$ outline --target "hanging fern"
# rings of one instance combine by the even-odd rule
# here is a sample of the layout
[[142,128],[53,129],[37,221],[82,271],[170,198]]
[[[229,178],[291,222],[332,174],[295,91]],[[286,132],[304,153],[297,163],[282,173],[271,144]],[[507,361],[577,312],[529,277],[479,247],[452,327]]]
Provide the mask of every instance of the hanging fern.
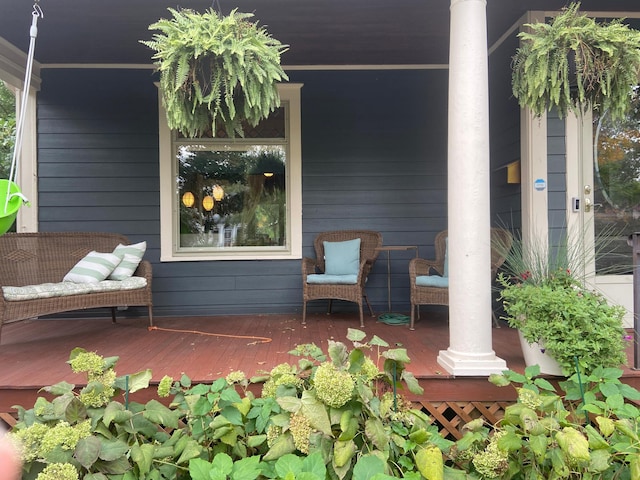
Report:
[[589,106],[602,112],[608,111],[613,118],[624,118],[630,107],[631,91],[637,84],[640,71],[640,33],[618,20],[605,23],[599,23],[579,12],[580,3],[572,3],[549,23],[526,24],[529,30],[518,35],[523,41],[512,60],[512,81],[513,93],[523,107],[529,107],[536,115],[541,115],[553,107],[557,107],[560,115],[565,116],[568,111],[578,111]]
[[149,30],[160,30],[150,41],[140,41],[157,52],[153,56],[160,75],[160,85],[169,127],[180,131],[188,137],[196,137],[209,130],[216,132],[216,124],[223,124],[229,136],[243,135],[242,124],[245,121],[253,127],[280,105],[276,82],[289,80],[280,64],[280,56],[288,47],[269,35],[264,28],[248,20],[253,14],[232,11],[228,16],[222,16],[210,9],[201,14],[188,9],[176,10],[168,8],[173,18],[160,20],[149,26]]

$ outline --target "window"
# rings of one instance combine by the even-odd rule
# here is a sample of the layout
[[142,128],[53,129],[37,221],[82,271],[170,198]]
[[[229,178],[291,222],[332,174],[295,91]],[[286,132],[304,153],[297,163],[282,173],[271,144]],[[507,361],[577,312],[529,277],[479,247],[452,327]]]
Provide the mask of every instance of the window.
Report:
[[161,261],[275,259],[301,258],[301,181],[300,84],[279,85],[281,107],[256,127],[245,131],[245,138],[228,138],[223,130],[201,138],[185,138],[168,129],[164,110],[160,101]]

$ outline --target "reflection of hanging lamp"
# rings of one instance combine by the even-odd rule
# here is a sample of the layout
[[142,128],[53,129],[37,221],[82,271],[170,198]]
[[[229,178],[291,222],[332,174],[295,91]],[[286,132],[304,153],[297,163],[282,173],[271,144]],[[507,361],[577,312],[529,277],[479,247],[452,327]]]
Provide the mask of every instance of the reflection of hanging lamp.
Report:
[[185,206],[189,208],[193,206],[195,202],[195,199],[193,193],[189,191],[188,191],[184,193],[182,197],[182,201]]
[[212,192],[214,200],[217,201],[221,201],[224,196],[224,190],[221,186],[217,185],[216,184],[213,188],[213,192]]
[[275,174],[272,172],[264,172],[264,174],[263,175],[268,178],[272,177]]
[[203,207],[206,211],[210,211],[213,209],[214,203],[214,198],[208,195],[203,198],[203,199],[202,203]]

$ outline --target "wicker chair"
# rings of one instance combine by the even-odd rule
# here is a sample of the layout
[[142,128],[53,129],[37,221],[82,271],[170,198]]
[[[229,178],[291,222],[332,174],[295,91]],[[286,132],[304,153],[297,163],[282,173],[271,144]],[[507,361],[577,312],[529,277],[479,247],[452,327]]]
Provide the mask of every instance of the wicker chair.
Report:
[[[409,266],[411,312],[410,329],[414,331],[414,323],[416,310],[419,305],[449,305],[449,295],[447,287],[421,286],[416,285],[416,276],[432,275],[434,270],[439,276],[444,276],[445,265],[447,229],[435,235],[435,260],[427,260],[420,258],[411,259]],[[498,268],[504,263],[506,255],[511,247],[512,243],[512,235],[506,230],[498,228],[491,228],[491,279],[495,278]],[[497,325],[497,320],[493,314],[494,321]]]
[[[306,316],[307,302],[311,300],[324,299],[329,299],[328,313],[331,313],[332,299],[337,299],[356,303],[359,308],[360,326],[364,328],[363,309],[363,297],[366,302],[372,317],[374,314],[365,291],[365,284],[368,276],[378,256],[378,248],[382,246],[382,235],[378,232],[367,230],[346,230],[319,233],[313,242],[317,259],[303,258],[302,263],[303,297],[303,316],[302,323],[306,324]],[[352,284],[326,283],[310,283],[306,280],[310,274],[325,274],[325,261],[324,242],[340,242],[357,239],[361,238],[360,249],[360,263],[356,282]]]

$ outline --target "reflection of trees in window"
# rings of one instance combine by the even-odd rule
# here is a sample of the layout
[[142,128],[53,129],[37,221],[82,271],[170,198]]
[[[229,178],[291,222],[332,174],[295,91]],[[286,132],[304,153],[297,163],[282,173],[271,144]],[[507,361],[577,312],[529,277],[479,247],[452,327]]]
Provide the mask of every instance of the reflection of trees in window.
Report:
[[627,273],[631,265],[631,251],[626,242],[626,235],[640,230],[640,91],[636,87],[632,93],[633,107],[625,120],[612,122],[606,114],[594,119],[594,180],[595,226],[596,238],[613,235],[613,238],[603,242],[607,245],[605,250],[610,250],[609,254],[597,260],[597,271],[609,274],[608,270]]
[[[178,150],[178,185],[180,199],[187,191],[194,195],[193,206],[188,206],[181,202],[180,209],[181,247],[196,246],[231,247],[236,246],[282,246],[286,244],[286,222],[285,151],[281,146],[248,146],[247,150],[231,150],[215,147],[181,145]],[[210,210],[203,202],[207,196],[214,200]]]

